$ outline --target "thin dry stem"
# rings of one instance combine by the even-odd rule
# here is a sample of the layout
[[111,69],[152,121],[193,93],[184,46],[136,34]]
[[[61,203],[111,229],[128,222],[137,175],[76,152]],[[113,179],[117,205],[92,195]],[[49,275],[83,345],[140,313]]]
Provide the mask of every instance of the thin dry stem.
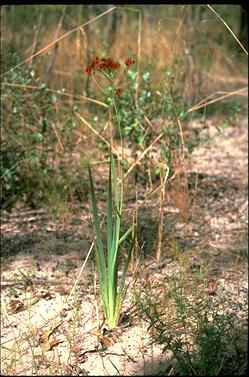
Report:
[[181,122],[176,110],[173,98],[171,98],[171,101],[175,115],[179,129],[179,131],[181,142],[182,155],[182,159],[184,159],[185,146],[183,132]]
[[240,46],[244,52],[245,52],[247,56],[248,54],[248,52],[247,51],[236,36],[228,25],[220,15],[216,12],[212,6],[207,4],[207,7],[218,17],[230,32],[234,38]]
[[135,239],[135,242],[134,247],[132,251],[130,265],[130,271],[134,272],[138,262],[138,242],[137,231],[138,217],[138,188],[136,185],[136,195],[135,208],[133,211],[132,216],[133,220],[132,239]]
[[[51,71],[55,61],[57,52],[58,44],[56,43],[53,47],[52,53],[51,54],[50,59],[46,67],[45,72],[45,83],[48,84]],[[60,19],[56,29],[54,38],[57,39],[62,26],[65,15],[66,7],[68,6],[65,6],[62,11]]]
[[181,18],[176,30],[175,34],[175,38],[173,40],[173,48],[172,46],[173,56],[176,52],[177,44],[177,40],[179,36],[180,31],[182,27],[184,24],[184,20],[187,14],[186,7],[186,5],[183,5],[182,12],[183,14],[182,18]]
[[62,143],[58,133],[55,126],[54,122],[51,122],[52,126],[54,130],[55,134],[56,137],[61,150],[64,151],[64,147]]
[[164,134],[165,133],[160,133],[152,142],[139,157],[128,170],[125,174],[124,177],[125,178],[127,177],[134,168],[139,162],[148,152],[158,141]]
[[136,83],[137,85],[135,95],[135,104],[137,104],[138,95],[139,89],[140,73],[141,57],[141,41],[142,23],[142,15],[143,14],[139,13],[139,23],[138,30],[137,53],[137,72]]
[[160,261],[161,257],[161,249],[163,233],[164,217],[164,209],[163,207],[165,199],[165,190],[166,182],[168,177],[169,171],[169,169],[168,166],[164,172],[161,171],[160,174],[161,189],[160,196],[159,216],[158,236],[158,240],[156,252],[156,259],[157,263]]
[[77,277],[72,288],[70,293],[66,299],[66,302],[68,302],[70,298],[75,291],[80,278],[84,269],[88,259],[90,255],[94,245],[94,243],[93,241],[90,247],[86,257],[83,264]]
[[76,114],[77,116],[86,126],[106,144],[119,156],[119,152],[102,136],[101,136],[99,132],[96,131],[92,125],[88,122],[87,121],[83,116],[78,114],[77,112]]
[[209,101],[205,101],[211,96],[209,96],[205,99],[202,100],[197,104],[192,107],[188,110],[187,109],[187,113],[195,111],[201,108],[205,107],[209,105],[220,101],[226,98],[236,95],[243,95],[243,91],[244,92],[248,90],[248,87],[244,87],[244,88],[239,89],[228,93],[217,98]]
[[64,92],[59,92],[58,90],[47,88],[43,88],[30,85],[20,84],[16,84],[12,83],[2,82],[1,85],[24,88],[38,90],[45,90],[45,91],[54,93],[71,98],[73,98],[81,100],[86,100],[90,102],[92,102],[106,108],[109,108],[109,106],[102,102],[97,100],[92,99],[88,97],[82,96],[77,94],[73,94]]
[[30,60],[29,66],[30,64],[30,67],[33,61],[33,58],[35,51],[37,43],[38,36],[40,31],[42,16],[43,9],[42,6],[40,12],[39,16],[37,28],[34,39],[32,47],[32,54],[31,52],[32,58]]
[[1,75],[1,76],[5,75],[11,71],[19,67],[32,59],[40,54],[44,52],[58,42],[68,36],[74,32],[87,25],[88,25],[93,22],[112,11],[116,8],[115,6],[95,17],[83,24],[75,28],[70,31],[65,33],[61,36],[37,52],[18,64],[7,71],[3,72]]

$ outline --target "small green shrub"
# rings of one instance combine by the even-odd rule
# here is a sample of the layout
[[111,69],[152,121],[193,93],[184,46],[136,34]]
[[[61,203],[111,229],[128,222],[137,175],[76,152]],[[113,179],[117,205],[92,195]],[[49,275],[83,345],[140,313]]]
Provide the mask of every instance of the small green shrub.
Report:
[[208,294],[203,273],[198,272],[191,276],[182,270],[176,276],[171,276],[168,283],[163,286],[159,295],[151,286],[147,287],[143,295],[135,290],[135,300],[141,316],[147,321],[152,335],[152,339],[163,346],[162,353],[170,352],[171,357],[169,364],[174,370],[174,375],[207,375],[212,376],[242,374],[246,372],[246,366],[247,362],[245,340],[244,344],[240,342],[241,337],[240,330],[237,325],[238,319],[235,313],[227,310],[230,305],[224,300],[214,301],[214,297]]
[[[174,87],[174,77],[170,71],[165,71],[165,80],[168,84],[166,89],[162,86],[157,90],[151,79],[150,72],[146,71],[141,75],[141,82],[136,101],[136,91],[138,87],[137,78],[138,72],[134,70],[127,71],[127,86],[124,92],[120,95],[118,103],[120,117],[122,120],[122,127],[124,135],[129,145],[140,145],[145,142],[144,135],[148,125],[145,121],[145,116],[154,121],[158,121],[163,116],[167,121],[167,126],[161,127],[161,130],[172,137],[177,135],[176,128],[177,128],[175,111],[173,110],[172,97],[174,100],[174,105],[178,116],[183,120],[185,116],[182,100],[180,94],[175,92]],[[148,145],[154,135],[150,132],[146,138],[146,144]],[[111,87],[109,87],[109,91],[111,91]]]
[[[2,119],[1,152],[1,164],[0,168],[1,184],[1,208],[9,209],[19,200],[24,200],[32,206],[38,207],[42,201],[46,202],[51,190],[51,183],[59,173],[63,176],[63,188],[69,187],[70,183],[65,181],[66,175],[62,171],[67,155],[75,144],[75,137],[73,131],[75,124],[74,111],[64,106],[60,91],[54,92],[48,91],[46,84],[42,83],[36,75],[36,66],[25,64],[3,75],[1,96],[2,104],[1,115]],[[22,60],[20,54],[14,48],[10,48],[2,58],[3,67],[15,66]],[[53,187],[58,186],[56,182]]]

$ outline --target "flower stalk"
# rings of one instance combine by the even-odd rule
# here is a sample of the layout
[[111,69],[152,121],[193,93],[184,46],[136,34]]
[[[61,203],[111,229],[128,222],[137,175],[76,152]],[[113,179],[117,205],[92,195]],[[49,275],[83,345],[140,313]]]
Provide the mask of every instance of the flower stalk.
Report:
[[[121,65],[110,58],[99,59],[97,56],[85,70],[88,73],[92,73],[100,72],[111,82],[112,88],[112,103],[116,116],[122,151],[120,167],[121,174],[120,191],[119,188],[117,174],[112,148],[110,148],[109,176],[108,180],[107,201],[107,231],[105,244],[103,244],[100,224],[100,220],[94,186],[90,165],[88,165],[88,169],[93,218],[96,239],[95,246],[96,264],[100,287],[100,292],[102,299],[106,322],[110,328],[118,327],[123,301],[126,293],[125,284],[128,268],[130,261],[134,242],[132,241],[123,265],[123,269],[119,284],[118,283],[119,251],[120,246],[132,231],[134,227],[132,225],[121,237],[120,233],[124,191],[124,182],[123,163],[124,155],[123,140],[118,109],[115,100],[115,95],[119,96],[122,93],[120,87],[115,91],[112,81],[115,70],[119,69]],[[130,59],[126,59],[125,64],[127,70],[135,62]]]

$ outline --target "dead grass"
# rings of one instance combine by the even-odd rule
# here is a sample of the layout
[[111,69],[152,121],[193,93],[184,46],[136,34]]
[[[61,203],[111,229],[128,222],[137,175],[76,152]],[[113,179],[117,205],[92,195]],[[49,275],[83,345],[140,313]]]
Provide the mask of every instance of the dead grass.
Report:
[[[184,91],[184,99],[195,100],[199,99],[204,95],[208,95],[221,88],[218,80],[213,81],[213,74],[222,75],[224,83],[235,75],[242,79],[235,59],[228,54],[224,47],[214,42],[213,33],[217,36],[224,32],[223,28],[214,16],[209,15],[210,21],[207,25],[197,20],[194,24],[189,16],[191,12],[191,6],[178,7],[176,18],[168,19],[163,11],[160,18],[154,21],[152,25],[148,14],[144,9],[137,6],[138,12],[133,16],[134,22],[130,25],[127,16],[133,13],[129,10],[122,10],[114,45],[109,52],[118,59],[131,55],[137,58],[138,46],[137,37],[138,39],[139,14],[142,14],[141,35],[141,70],[145,70],[146,62],[153,61],[152,82],[156,83],[161,80],[165,68],[172,71],[177,78]],[[77,33],[63,29],[63,21],[59,31],[60,36],[51,75],[51,88],[65,88],[68,93],[81,93],[86,79],[83,72],[83,68],[87,63],[87,47],[91,50],[93,55],[101,55],[103,51],[102,45],[104,37],[97,31],[98,20],[90,24],[91,45],[87,46],[84,28],[79,28]],[[55,43],[59,23],[48,27],[42,23],[36,43],[37,47],[45,46],[44,51],[32,59],[40,64],[37,73],[37,77],[44,77],[46,67],[50,59],[51,49],[45,50],[45,47]],[[3,43],[9,43],[12,39],[12,32],[4,24],[4,38]],[[15,35],[16,45],[22,49],[23,41],[21,35]],[[32,51],[33,42],[25,52],[28,57]],[[204,54],[206,63],[202,64]],[[60,38],[68,33],[67,37]],[[202,42],[205,36],[205,43]],[[180,73],[184,71],[184,76]]]

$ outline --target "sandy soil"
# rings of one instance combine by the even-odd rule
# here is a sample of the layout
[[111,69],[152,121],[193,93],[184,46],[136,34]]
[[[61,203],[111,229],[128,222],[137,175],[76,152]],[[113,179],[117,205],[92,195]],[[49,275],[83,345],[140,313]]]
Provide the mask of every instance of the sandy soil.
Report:
[[[102,321],[102,313],[98,311],[98,306],[93,284],[94,278],[93,255],[91,254],[83,270],[81,269],[91,244],[91,228],[89,218],[89,204],[83,204],[75,216],[49,220],[46,210],[32,211],[19,206],[10,214],[2,213],[2,265],[1,366],[2,374],[33,375],[157,375],[164,373],[168,355],[161,353],[162,347],[152,343],[146,324],[137,315],[132,303],[132,292],[130,288],[125,302],[126,319],[116,331],[104,334],[98,328]],[[150,251],[150,238],[155,239],[155,235],[152,231],[152,223],[156,221],[158,202],[147,203],[148,209],[141,213],[140,226],[143,231],[143,241],[145,253],[145,262],[151,278],[158,282],[176,272],[179,267],[178,259],[171,252],[173,242],[189,260],[189,266],[204,264],[208,266],[208,276],[216,279],[223,296],[232,298],[238,305],[237,311],[242,321],[246,319],[248,285],[245,253],[247,242],[247,212],[248,204],[247,183],[248,179],[247,172],[247,119],[244,118],[239,122],[217,131],[217,123],[215,119],[208,121],[204,128],[199,122],[193,122],[192,128],[202,128],[203,140],[212,139],[193,151],[188,163],[189,195],[191,199],[191,215],[187,222],[181,217],[181,208],[176,206],[172,195],[167,196],[164,209],[165,219],[161,262],[158,267],[154,261],[155,250]],[[131,272],[127,281],[133,286],[133,277]],[[73,289],[77,276],[79,280],[75,290]]]

